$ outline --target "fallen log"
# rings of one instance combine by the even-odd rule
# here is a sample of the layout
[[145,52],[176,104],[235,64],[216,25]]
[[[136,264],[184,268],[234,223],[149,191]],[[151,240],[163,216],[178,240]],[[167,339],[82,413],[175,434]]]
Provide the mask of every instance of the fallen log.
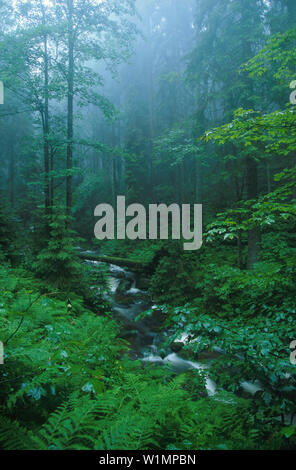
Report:
[[78,254],[78,257],[86,261],[93,261],[116,265],[121,267],[125,267],[130,269],[133,271],[145,271],[149,269],[149,264],[142,261],[110,256],[101,256],[82,252]]

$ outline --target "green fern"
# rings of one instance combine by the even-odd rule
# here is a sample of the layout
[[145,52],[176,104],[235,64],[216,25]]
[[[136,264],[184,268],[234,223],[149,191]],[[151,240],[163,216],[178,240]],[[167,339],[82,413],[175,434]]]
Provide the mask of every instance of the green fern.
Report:
[[16,421],[12,421],[8,418],[0,415],[0,449],[5,450],[31,450],[38,449],[31,434],[23,427]]

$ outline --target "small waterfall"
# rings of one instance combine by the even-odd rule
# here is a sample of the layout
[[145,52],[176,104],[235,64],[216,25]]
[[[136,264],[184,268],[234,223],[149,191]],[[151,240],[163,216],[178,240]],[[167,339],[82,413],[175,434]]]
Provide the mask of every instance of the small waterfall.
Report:
[[[201,371],[207,369],[208,367],[207,365],[197,362],[193,362],[182,358],[175,353],[172,353],[163,359],[159,356],[152,354],[148,355],[142,359],[144,361],[153,363],[166,364],[170,365],[172,369],[177,373],[181,373],[187,370],[191,370],[195,369]],[[206,389],[209,396],[213,396],[216,392],[216,384],[210,379],[206,377]]]
[[[217,391],[217,386],[215,382],[206,376],[206,370],[209,369],[209,362],[196,362],[184,359],[176,353],[171,353],[164,357],[160,356],[158,345],[161,343],[166,333],[160,334],[153,331],[154,325],[151,326],[151,321],[147,320],[141,320],[136,322],[135,319],[139,314],[150,308],[157,310],[157,306],[153,304],[149,298],[148,293],[141,289],[137,288],[137,284],[136,275],[116,265],[109,265],[110,275],[109,282],[114,313],[125,329],[125,337],[129,338],[131,346],[131,354],[137,359],[142,359],[143,362],[154,364],[167,365],[176,373],[181,373],[190,370],[196,370],[205,372],[206,381],[205,385],[208,396],[214,396]],[[116,302],[115,297],[118,288],[123,280],[127,280],[131,281],[130,286],[124,294],[128,301],[126,306]],[[241,381],[240,385],[245,392],[251,395],[262,389],[260,381],[251,382],[247,381]],[[189,341],[198,341],[198,339],[191,340],[185,332],[179,341],[185,344]],[[216,353],[223,354],[223,351],[216,348]],[[92,264],[99,264],[99,262],[93,261],[88,262]],[[140,295],[144,296],[142,300],[137,297]]]

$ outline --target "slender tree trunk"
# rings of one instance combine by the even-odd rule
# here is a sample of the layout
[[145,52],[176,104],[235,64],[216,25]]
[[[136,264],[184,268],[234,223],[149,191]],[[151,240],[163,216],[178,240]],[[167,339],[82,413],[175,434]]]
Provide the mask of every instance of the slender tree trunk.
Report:
[[195,160],[194,170],[195,190],[195,202],[201,204],[202,204],[203,198],[202,180],[203,182],[202,166],[197,157]]
[[[44,101],[43,124],[44,146],[44,174],[45,172],[44,181],[45,205],[45,215],[49,215],[50,209],[50,194],[49,171],[49,94],[48,90],[49,84],[48,42],[48,36],[46,32],[44,32],[43,42],[44,48]],[[40,4],[42,12],[42,24],[44,28],[46,25],[46,16],[43,1],[41,0]]]
[[183,159],[180,165],[180,176],[179,180],[180,192],[180,204],[184,203],[185,199],[185,177],[186,171],[185,164],[185,160]]
[[291,25],[295,23],[294,22],[296,11],[296,5],[295,0],[289,0],[287,1],[288,15],[290,22]]
[[[243,269],[242,245],[242,231],[238,229],[237,240],[237,257],[238,265],[239,269]],[[242,199],[242,195],[244,187],[244,181],[240,186],[238,176],[235,176],[236,195],[236,199],[238,203]],[[241,218],[239,215],[238,220],[239,225],[241,222]]]
[[[125,160],[124,156],[120,156],[119,163],[119,185],[120,189],[122,192],[122,194],[126,195],[126,184],[125,186],[126,180],[126,174],[125,176],[126,169]],[[119,120],[118,127],[118,135],[119,145],[121,149],[121,120]]]
[[[255,227],[250,229],[248,233],[248,254],[247,269],[251,270],[254,268],[254,264],[258,261],[259,257],[261,236],[259,227]],[[249,200],[253,199],[257,199],[258,195],[258,164],[253,158],[249,157],[247,159],[247,196]]]
[[53,175],[54,167],[54,151],[53,147],[51,147],[50,156],[50,170],[51,174],[50,181],[50,207],[52,208],[54,204],[54,179]]
[[115,157],[112,153],[111,160],[111,184],[112,202],[114,208],[116,205],[116,174],[115,161]]
[[44,159],[45,181],[45,214],[48,215],[50,211],[50,197],[49,168],[49,107],[48,86],[49,82],[48,71],[48,67],[47,44],[47,37],[45,37],[45,44],[44,42],[45,48],[45,94],[44,125]]
[[[155,134],[154,129],[155,124],[154,123],[154,94],[153,71],[153,58],[154,60],[153,51],[150,45],[150,55],[149,74],[149,117],[150,139],[150,148],[148,162],[148,185],[150,189],[151,198],[153,195],[153,143]],[[150,34],[152,34],[152,20],[150,17],[149,22],[149,26]]]
[[14,206],[14,187],[15,171],[15,167],[14,148],[12,143],[10,153],[10,159],[9,184],[9,188],[10,202],[12,209]]
[[[116,165],[115,156],[112,152],[111,159],[111,166],[110,171],[111,187],[112,199],[113,207],[117,206],[116,205],[116,195],[117,191],[116,184]],[[115,125],[113,122],[112,127],[112,144],[115,148],[116,142]]]
[[271,163],[267,162],[266,167],[267,186],[267,193],[270,193],[272,188],[271,181],[271,171],[270,164]]
[[238,231],[237,246],[237,256],[238,268],[241,269],[243,268],[242,248],[242,234],[241,230]]
[[73,19],[73,0],[67,0],[68,6],[69,21],[68,28],[68,97],[67,122],[67,159],[66,166],[68,174],[66,180],[66,205],[67,215],[70,216],[72,209],[72,177],[71,172],[73,164],[73,116],[74,94],[74,42]]

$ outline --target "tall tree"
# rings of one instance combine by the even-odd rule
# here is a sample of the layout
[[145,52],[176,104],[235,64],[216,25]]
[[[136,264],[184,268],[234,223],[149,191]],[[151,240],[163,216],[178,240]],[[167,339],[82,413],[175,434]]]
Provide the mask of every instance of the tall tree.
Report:
[[[59,45],[61,55],[60,60],[61,80],[66,81],[67,108],[67,151],[66,166],[67,170],[66,189],[66,200],[67,214],[71,215],[72,207],[73,179],[74,111],[75,103],[82,105],[95,104],[103,110],[105,114],[110,116],[113,112],[112,107],[105,97],[98,93],[98,88],[103,82],[101,73],[97,72],[99,63],[103,61],[113,70],[115,65],[129,56],[131,44],[136,33],[136,29],[132,21],[135,11],[135,0],[126,0],[119,2],[115,0],[103,0],[99,2],[95,0],[58,0],[55,5],[56,16],[59,21],[56,37],[56,41]],[[92,66],[88,65],[92,61]]]
[[[49,69],[50,59],[48,44],[49,37],[52,26],[52,18],[47,4],[42,0],[33,0],[25,3],[16,0],[13,10],[8,13],[10,21],[2,35],[1,47],[2,53],[2,70],[4,71],[6,87],[22,99],[24,105],[39,115],[41,123],[43,139],[44,183],[44,200],[45,212],[48,216],[50,204],[49,169],[49,137],[50,129],[49,125],[50,115],[49,104],[51,96],[50,85],[51,78]],[[2,11],[4,14],[5,8],[4,4]]]

